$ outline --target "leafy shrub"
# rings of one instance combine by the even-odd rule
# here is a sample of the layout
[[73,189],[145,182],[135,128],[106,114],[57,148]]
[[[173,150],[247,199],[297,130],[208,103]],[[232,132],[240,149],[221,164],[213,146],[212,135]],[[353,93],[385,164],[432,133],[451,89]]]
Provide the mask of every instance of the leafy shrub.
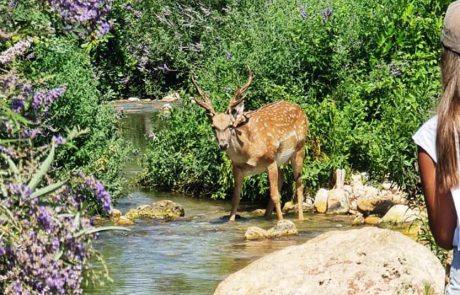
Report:
[[[125,152],[121,148],[122,141],[115,132],[115,113],[102,103],[111,94],[101,95],[90,60],[89,45],[81,49],[80,42],[90,34],[92,39],[105,31],[93,32],[105,23],[106,5],[99,6],[101,1],[87,2],[85,7],[93,12],[100,8],[102,12],[86,19],[73,20],[71,15],[55,15],[53,9],[57,4],[74,5],[76,1],[2,1],[0,5],[0,65],[2,72],[0,76],[0,194],[0,289],[7,294],[81,294],[82,277],[84,265],[90,256],[96,254],[91,247],[95,232],[111,228],[93,228],[90,218],[96,211],[106,215],[111,211],[112,197],[103,184],[91,174],[97,174],[108,182],[114,180],[110,188],[116,194],[119,190],[119,180],[115,181]],[[60,24],[60,17],[64,17],[64,26]]]
[[[196,75],[203,89],[209,92],[217,110],[223,110],[236,84],[241,85],[246,77],[245,68],[248,64],[256,75],[247,97],[247,109],[254,109],[266,103],[278,100],[292,101],[302,106],[309,117],[310,129],[303,179],[310,191],[327,184],[334,168],[344,167],[349,171],[367,171],[374,180],[388,179],[396,182],[413,194],[419,193],[415,159],[415,147],[410,137],[423,121],[427,119],[440,92],[438,60],[441,48],[439,38],[442,25],[442,15],[449,1],[416,1],[404,0],[379,2],[338,0],[291,2],[276,0],[252,2],[230,1],[218,7],[191,1],[178,4],[145,1],[141,4],[131,3],[135,16],[121,16],[122,21],[127,23],[129,34],[116,26],[125,55],[129,57],[131,67],[126,67],[118,73],[131,82],[131,92],[158,95],[167,89],[182,89],[185,93],[195,94],[187,78],[192,74]],[[189,190],[209,194],[207,187],[221,197],[230,188],[228,159],[221,157],[213,140],[203,112],[186,104],[186,110],[178,110],[169,129],[162,131],[148,153],[146,181],[169,189]],[[248,180],[246,188],[254,198],[266,191],[266,181],[262,176]],[[217,178],[207,176],[206,163],[200,159],[206,160],[219,170]],[[175,176],[185,170],[195,180],[188,184],[185,178]],[[184,163],[188,155],[193,154],[193,161]],[[160,70],[163,63],[167,64],[169,70]],[[146,41],[154,35],[156,42]],[[146,72],[139,72],[139,68],[145,68]],[[207,19],[205,27],[201,19]]]
[[[91,176],[66,174],[64,179],[56,177],[52,166],[56,150],[60,145],[72,143],[81,133],[75,130],[70,132],[67,139],[55,133],[52,127],[46,124],[49,115],[48,108],[57,100],[61,99],[66,89],[62,88],[47,90],[42,87],[38,89],[29,81],[10,73],[0,76],[0,170],[0,223],[2,227],[0,238],[0,289],[9,294],[65,294],[71,292],[77,294],[82,292],[81,288],[83,265],[94,252],[91,247],[94,233],[105,228],[94,229],[87,213],[97,202],[106,213],[111,211],[111,197],[102,184]],[[52,140],[49,145],[46,139],[52,136]]]
[[[45,84],[51,87],[65,86],[65,95],[49,108],[49,119],[47,123],[52,125],[58,133],[64,134],[75,127],[89,131],[75,141],[74,146],[67,146],[59,150],[56,161],[63,173],[75,167],[80,167],[85,173],[94,175],[105,183],[115,200],[120,196],[122,183],[118,176],[127,153],[126,143],[121,139],[117,127],[117,114],[106,102],[111,99],[113,94],[109,92],[101,93],[97,75],[91,62],[91,49],[104,39],[110,25],[108,14],[110,7],[110,1],[89,1],[82,11],[75,10],[81,3],[73,1],[22,1],[11,6],[0,4],[0,11],[5,13],[5,18],[0,20],[2,27],[13,33],[7,33],[1,48],[15,49],[14,40],[26,36],[22,42],[33,43],[34,50],[24,58],[16,61],[14,65],[21,74],[38,84]],[[62,10],[64,6],[73,8],[67,11]],[[92,43],[81,43],[92,39]]]

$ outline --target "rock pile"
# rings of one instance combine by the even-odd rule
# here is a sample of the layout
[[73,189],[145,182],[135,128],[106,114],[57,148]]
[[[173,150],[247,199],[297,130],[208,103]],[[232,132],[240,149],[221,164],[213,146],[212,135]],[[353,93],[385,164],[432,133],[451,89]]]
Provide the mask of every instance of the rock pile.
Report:
[[415,219],[420,212],[416,212],[407,206],[406,192],[401,191],[399,187],[390,183],[383,183],[379,188],[369,185],[363,183],[363,179],[361,174],[353,175],[351,183],[345,185],[341,179],[344,179],[339,174],[345,174],[341,169],[336,172],[338,180],[334,189],[329,190],[325,189],[320,189],[316,194],[314,202],[315,211],[319,213],[334,214],[345,214],[350,213],[358,216],[353,223],[357,224],[362,223],[377,224],[381,222],[390,222],[394,223],[411,222]]

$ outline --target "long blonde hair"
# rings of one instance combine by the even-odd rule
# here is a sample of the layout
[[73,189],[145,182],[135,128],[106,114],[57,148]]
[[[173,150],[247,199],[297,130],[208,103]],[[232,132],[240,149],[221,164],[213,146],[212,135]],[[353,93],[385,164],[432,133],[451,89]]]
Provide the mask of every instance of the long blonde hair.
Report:
[[438,120],[436,142],[437,155],[436,176],[436,185],[440,191],[445,192],[451,188],[459,185],[458,156],[457,158],[458,138],[456,141],[456,133],[458,137],[460,128],[460,55],[445,47],[442,55],[441,62],[442,77],[443,93],[438,106]]

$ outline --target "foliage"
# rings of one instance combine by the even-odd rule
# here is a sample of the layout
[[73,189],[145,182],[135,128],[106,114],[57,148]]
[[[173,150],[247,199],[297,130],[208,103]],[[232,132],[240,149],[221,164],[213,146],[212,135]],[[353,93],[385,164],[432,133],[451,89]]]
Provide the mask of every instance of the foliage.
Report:
[[112,197],[98,177],[110,184],[106,187],[117,196],[120,189],[120,182],[117,176],[126,152],[116,130],[116,115],[104,102],[112,95],[108,93],[101,94],[90,56],[92,48],[101,42],[103,34],[107,32],[109,23],[107,16],[111,3],[104,1],[0,1],[0,8],[0,120],[0,289],[7,294],[80,294],[83,268],[90,255],[97,255],[91,247],[97,231],[117,228],[94,228],[89,217],[95,213],[107,214],[111,211]]
[[[92,227],[87,211],[93,207],[95,199],[106,212],[111,211],[111,197],[102,184],[90,176],[80,175],[68,175],[62,180],[54,177],[52,166],[58,146],[70,144],[83,133],[76,130],[69,132],[67,139],[55,133],[53,128],[46,123],[49,115],[48,108],[57,100],[62,99],[66,88],[57,88],[49,90],[35,88],[30,81],[22,79],[12,72],[0,77],[0,157],[0,256],[0,289],[9,294],[65,294],[70,292],[80,295],[83,266],[90,255],[94,254],[91,245],[95,232],[106,229]],[[52,143],[42,143],[52,135]]]
[[[4,58],[13,61],[13,67],[28,79],[38,84],[44,84],[54,87],[65,86],[64,96],[49,108],[49,118],[47,122],[55,128],[58,133],[64,134],[66,129],[81,128],[89,131],[75,141],[74,146],[66,146],[59,150],[56,161],[63,173],[75,167],[80,167],[85,173],[94,175],[105,183],[115,200],[120,196],[122,183],[118,176],[127,152],[126,143],[122,141],[117,130],[117,115],[106,102],[113,97],[111,92],[100,92],[101,87],[91,61],[91,49],[104,39],[110,25],[108,15],[111,1],[22,1],[11,5],[0,5],[0,11],[6,14],[0,21],[2,28],[8,29],[9,33],[3,32],[3,42],[0,49],[5,48],[5,53],[24,50],[21,48],[33,46],[33,50],[22,59],[14,60],[10,58],[11,54],[5,54]],[[92,40],[91,43],[81,43],[86,40]],[[21,37],[23,41],[15,42]]]
[[[168,90],[175,89],[185,91],[185,97],[196,94],[190,85],[189,76],[193,73],[212,99],[217,110],[223,111],[236,85],[241,85],[246,79],[245,69],[248,64],[254,72],[255,79],[248,93],[246,109],[255,109],[271,101],[285,100],[297,103],[306,111],[310,122],[309,140],[306,147],[308,152],[303,171],[303,179],[308,189],[313,191],[330,181],[331,173],[335,168],[343,167],[350,171],[367,171],[372,179],[395,181],[413,195],[419,190],[414,145],[410,137],[428,117],[440,92],[438,60],[441,48],[439,38],[442,25],[442,15],[449,1],[416,1],[406,0],[375,2],[359,0],[312,1],[290,2],[281,0],[248,2],[235,0],[215,5],[192,1],[180,1],[173,4],[160,1],[129,2],[130,11],[119,15],[118,23],[125,26],[114,26],[119,49],[123,51],[124,61],[112,76],[125,81],[129,91],[137,94],[160,95]],[[176,189],[223,196],[229,192],[231,182],[227,180],[230,168],[225,157],[220,156],[203,111],[186,103],[184,110],[178,110],[169,129],[161,131],[148,153],[145,183],[159,185],[165,189]],[[246,189],[254,199],[266,191],[266,180],[260,176],[247,181]],[[195,179],[188,184],[186,177],[176,177],[184,170]],[[209,164],[219,171],[217,176],[208,177]]]

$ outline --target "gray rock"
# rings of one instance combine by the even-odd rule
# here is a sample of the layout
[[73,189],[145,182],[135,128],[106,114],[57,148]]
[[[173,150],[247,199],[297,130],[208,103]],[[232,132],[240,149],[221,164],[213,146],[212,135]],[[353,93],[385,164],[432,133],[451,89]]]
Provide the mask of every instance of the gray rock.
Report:
[[345,190],[343,189],[333,189],[328,192],[327,206],[327,213],[330,214],[345,214],[349,212],[350,206],[348,198]]
[[430,250],[398,232],[371,227],[345,231],[334,231],[325,233],[301,245],[288,247],[284,249],[267,255],[228,277],[218,286],[214,294],[219,295],[237,294],[241,295],[250,294],[271,294],[275,295],[312,294],[423,294],[442,294],[444,286],[444,269],[439,261]]
[[277,224],[273,227],[268,230],[265,230],[261,228],[253,226],[248,228],[245,234],[245,240],[252,240],[267,239],[283,237],[284,236],[297,235],[298,233],[297,229],[295,225],[292,221],[284,219],[277,222]]
[[285,236],[293,235],[297,235],[298,233],[297,229],[295,225],[292,221],[284,219],[277,222],[277,223],[274,227],[270,228],[267,232],[270,238],[275,238]]
[[255,240],[264,239],[268,238],[268,235],[267,231],[261,228],[254,226],[248,228],[245,234],[245,239],[248,240]]

